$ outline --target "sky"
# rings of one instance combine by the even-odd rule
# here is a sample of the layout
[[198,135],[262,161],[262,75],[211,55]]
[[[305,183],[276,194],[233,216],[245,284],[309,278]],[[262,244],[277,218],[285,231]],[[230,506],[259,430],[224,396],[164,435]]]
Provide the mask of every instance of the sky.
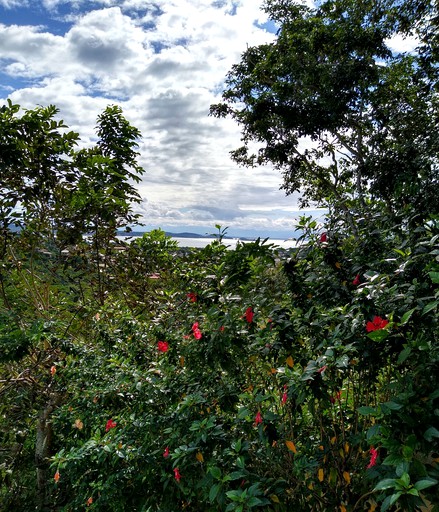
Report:
[[25,108],[54,104],[60,109],[60,116],[71,129],[78,132],[85,145],[93,142],[97,116],[109,105],[118,104],[131,124],[141,131],[139,164],[146,170],[141,184],[136,186],[143,201],[135,209],[147,229],[158,228],[173,232],[190,231],[202,234],[215,232],[215,225],[219,224],[234,236],[250,235],[285,239],[294,236],[295,221],[302,213],[318,216],[323,212],[298,212],[298,195],[286,196],[280,188],[282,175],[268,166],[251,169],[240,167],[231,160],[229,152],[241,145],[239,127],[231,119],[217,119],[208,115],[210,105],[220,101],[226,75],[247,47],[274,41],[276,28],[261,9],[262,0],[0,0],[0,105],[9,99]]
[[79,133],[85,145],[93,140],[97,116],[110,104],[120,105],[126,118],[141,131],[139,164],[146,170],[141,183],[136,186],[143,201],[136,209],[147,229],[160,227],[173,232],[190,231],[202,234],[215,232],[215,224],[228,228],[228,233],[235,236],[253,235],[286,238],[293,236],[297,209],[297,196],[286,196],[280,189],[281,175],[269,167],[250,169],[240,167],[231,160],[229,152],[241,145],[239,127],[231,119],[217,119],[208,115],[210,105],[220,101],[226,74],[248,46],[262,44],[274,40],[276,28],[261,10],[262,0],[94,0],[0,0],[0,105],[8,98],[25,108],[53,104],[60,109],[59,115],[71,129]]

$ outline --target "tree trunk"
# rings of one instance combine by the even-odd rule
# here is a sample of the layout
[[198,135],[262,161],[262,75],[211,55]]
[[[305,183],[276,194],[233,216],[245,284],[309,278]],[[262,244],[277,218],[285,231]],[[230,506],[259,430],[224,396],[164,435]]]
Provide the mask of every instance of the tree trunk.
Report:
[[37,510],[42,511],[46,511],[50,510],[49,500],[48,483],[49,455],[50,457],[53,435],[52,426],[50,418],[55,406],[54,401],[49,401],[39,415],[36,430],[35,461],[36,466],[37,488]]

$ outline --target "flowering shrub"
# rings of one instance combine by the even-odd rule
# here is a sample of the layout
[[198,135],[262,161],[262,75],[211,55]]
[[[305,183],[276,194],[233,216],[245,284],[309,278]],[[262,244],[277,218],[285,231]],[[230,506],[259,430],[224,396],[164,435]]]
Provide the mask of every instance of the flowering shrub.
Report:
[[[428,227],[413,245],[423,250],[403,250],[408,241],[383,241],[382,256],[366,254],[367,233],[355,240],[332,229],[323,247],[317,235],[286,259],[280,259],[276,249],[259,241],[228,251],[218,240],[200,251],[191,251],[175,259],[171,277],[164,274],[151,289],[143,310],[114,288],[103,306],[93,305],[84,316],[81,344],[71,344],[61,358],[49,362],[43,372],[51,388],[62,391],[63,401],[53,411],[54,452],[49,476],[52,502],[65,510],[181,510],[208,511],[264,509],[268,511],[309,510],[417,510],[422,504],[435,503],[439,481],[437,457],[439,436],[436,419],[438,389],[437,307],[439,303],[436,235]],[[362,275],[361,283],[353,283],[351,276]],[[195,302],[186,290],[197,290]]]

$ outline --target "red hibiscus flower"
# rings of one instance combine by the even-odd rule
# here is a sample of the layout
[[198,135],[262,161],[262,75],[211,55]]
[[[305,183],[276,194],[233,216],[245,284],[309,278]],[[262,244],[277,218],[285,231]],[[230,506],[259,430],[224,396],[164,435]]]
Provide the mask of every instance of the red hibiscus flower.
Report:
[[370,332],[383,329],[389,322],[388,320],[384,319],[379,316],[374,316],[373,320],[366,323],[366,332]]
[[254,424],[254,426],[256,426],[262,423],[263,421],[262,415],[261,415],[260,411],[258,411],[255,417]]
[[177,482],[180,482],[181,476],[180,471],[179,473],[179,468],[177,467],[178,468],[174,468],[174,477]]
[[202,333],[200,329],[199,328],[199,324],[200,323],[196,322],[192,325],[192,330],[194,337],[198,340],[202,338]]
[[187,292],[187,297],[190,302],[196,302],[197,300],[197,294],[196,294],[193,292],[189,292],[188,294]]
[[376,461],[378,456],[378,450],[373,447],[371,447],[370,450],[370,461],[367,467],[368,469],[376,465]]
[[358,286],[360,283],[360,276],[361,275],[357,274],[352,282],[352,283],[354,286]]
[[113,419],[109,419],[106,424],[106,426],[105,431],[107,432],[111,429],[115,428],[117,425],[117,424]]
[[170,453],[169,448],[167,445],[163,453],[163,457],[165,458],[168,458]]
[[327,233],[325,232],[321,234],[320,237],[319,241],[322,243],[323,243],[327,242],[328,236],[327,238]]
[[157,343],[157,347],[158,351],[164,353],[168,351],[169,350],[169,346],[168,342],[164,341],[160,341]]
[[245,313],[244,316],[245,320],[249,323],[252,323],[254,315],[254,313],[252,308],[251,306],[247,308]]

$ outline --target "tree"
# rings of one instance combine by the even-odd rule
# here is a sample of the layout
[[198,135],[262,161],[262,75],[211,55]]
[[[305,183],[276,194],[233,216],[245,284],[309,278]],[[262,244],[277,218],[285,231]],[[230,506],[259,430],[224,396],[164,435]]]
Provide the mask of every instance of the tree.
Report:
[[[432,17],[437,25],[437,7],[423,2],[329,0],[311,8],[283,0],[266,0],[265,10],[280,27],[274,43],[247,48],[239,64],[233,66],[228,75],[221,103],[211,106],[211,114],[218,117],[230,116],[241,126],[243,146],[232,152],[232,158],[240,164],[251,166],[270,163],[283,172],[283,188],[288,194],[299,190],[302,194],[302,205],[313,203],[340,213],[355,232],[353,209],[363,210],[370,201],[382,201],[387,211],[393,215],[408,206],[424,218],[429,213],[439,213],[439,202],[435,189],[439,179],[437,158],[439,143],[437,125],[438,93],[436,85],[437,65],[437,37],[432,35]],[[419,47],[413,54],[393,53],[388,43],[391,37],[417,33],[421,39]],[[255,153],[251,149],[255,142],[258,147]]]
[[[91,259],[98,271],[98,296],[102,303],[107,282],[101,277],[100,256],[110,251],[109,245],[115,240],[117,228],[135,220],[131,203],[141,200],[131,182],[138,182],[143,171],[137,162],[136,140],[141,134],[123,117],[120,107],[108,107],[98,118],[98,141],[93,148],[76,150],[79,139],[78,134],[68,131],[63,121],[55,120],[59,110],[55,106],[41,107],[20,112],[20,107],[9,102],[0,108],[0,340],[0,395],[2,399],[0,410],[0,440],[5,446],[0,463],[1,476],[8,488],[0,488],[0,508],[5,510],[30,509],[47,510],[50,499],[48,471],[49,457],[52,453],[52,413],[65,399],[65,390],[55,383],[56,366],[71,352],[79,332],[83,329],[90,331],[89,303],[95,306],[90,288],[94,285],[93,267],[80,268],[73,256],[61,260],[60,249],[70,244],[82,244],[86,263]],[[90,256],[90,246],[84,238],[91,230],[96,257]],[[33,481],[36,472],[37,486]]]

